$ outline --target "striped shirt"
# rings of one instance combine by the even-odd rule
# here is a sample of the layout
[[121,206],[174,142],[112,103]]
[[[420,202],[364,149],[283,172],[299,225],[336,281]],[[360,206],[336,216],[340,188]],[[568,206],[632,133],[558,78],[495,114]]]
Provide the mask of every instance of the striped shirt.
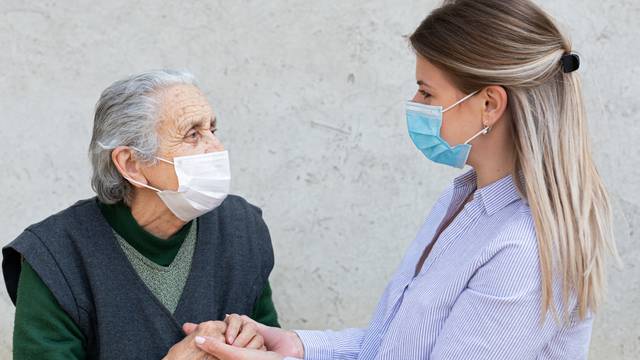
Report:
[[[454,180],[454,184],[438,200],[385,290],[368,327],[338,331],[296,331],[304,345],[306,360],[359,359],[559,359],[587,359],[592,323],[591,315],[582,321],[578,318],[575,296],[570,296],[570,318],[564,322],[555,321],[551,313],[541,323],[541,277],[536,234],[530,209],[520,194],[512,175],[477,190],[476,172],[472,170]],[[471,198],[435,242],[420,271],[415,275],[417,264],[425,248],[432,240],[441,223],[451,218],[472,192]],[[561,312],[561,281],[554,281],[554,302]]]

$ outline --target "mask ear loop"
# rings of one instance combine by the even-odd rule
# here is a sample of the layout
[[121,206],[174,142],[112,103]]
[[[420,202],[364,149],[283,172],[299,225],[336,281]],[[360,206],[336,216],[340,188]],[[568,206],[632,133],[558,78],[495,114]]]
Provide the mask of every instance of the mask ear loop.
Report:
[[[132,183],[143,187],[157,192],[161,192],[162,191],[154,187],[137,181],[129,177],[125,176],[122,177]],[[106,150],[111,150],[115,147],[109,146],[108,146],[97,140],[97,144],[101,147]],[[168,160],[158,157],[155,158],[159,160],[169,164],[174,165],[174,163]],[[130,148],[141,153],[144,153],[139,148],[132,146],[130,146]]]
[[154,157],[157,159],[168,164],[174,165],[174,163],[173,162],[159,157]]
[[459,100],[442,111],[443,113],[449,110],[463,102],[479,92],[481,90],[477,90]]
[[488,134],[491,130],[491,126],[486,126],[485,124],[485,126],[481,131],[477,133],[463,144],[468,144],[479,136]]
[[[164,159],[160,157],[155,156],[156,159],[166,163],[169,164],[173,165],[175,164],[171,161]],[[145,153],[144,152],[136,147],[132,146],[130,146],[130,148],[141,153]]]
[[491,129],[491,127],[487,126],[486,127],[481,130],[481,131],[477,133],[463,144],[468,144],[472,141],[478,137],[482,135],[485,135],[489,133]]
[[161,192],[162,191],[158,189],[149,185],[136,181],[129,177],[126,177],[122,176],[130,182],[132,183],[143,187],[157,192]]
[[[97,141],[97,144],[102,148],[106,150],[112,150],[115,148],[112,146],[108,146],[99,141]],[[171,161],[158,157],[154,157],[160,161],[173,165],[175,164]],[[144,153],[143,151],[138,148],[134,146],[128,146],[132,149],[140,153]]]
[[[154,187],[137,181],[129,177],[124,177],[123,175],[124,178],[133,183],[143,187],[157,192],[161,192],[162,191]],[[174,165],[174,163],[168,160],[158,157],[154,157],[157,159],[161,161],[169,164]],[[130,148],[141,153],[143,153],[143,151],[142,151],[136,147],[132,146],[130,146]]]

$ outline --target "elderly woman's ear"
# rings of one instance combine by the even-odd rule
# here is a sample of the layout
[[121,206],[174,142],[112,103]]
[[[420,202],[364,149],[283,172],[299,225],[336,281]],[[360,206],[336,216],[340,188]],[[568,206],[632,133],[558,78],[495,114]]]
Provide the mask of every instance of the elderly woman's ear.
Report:
[[137,183],[148,185],[148,181],[141,170],[141,162],[135,157],[134,152],[135,150],[126,146],[117,146],[112,152],[111,157],[114,164],[119,173],[126,179],[135,180],[129,183],[133,186],[141,186],[136,184]]

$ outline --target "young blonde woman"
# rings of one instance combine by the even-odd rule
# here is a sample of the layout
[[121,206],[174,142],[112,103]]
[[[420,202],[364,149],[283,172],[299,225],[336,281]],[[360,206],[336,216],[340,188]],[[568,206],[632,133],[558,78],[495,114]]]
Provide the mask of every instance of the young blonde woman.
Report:
[[467,163],[474,169],[455,179],[436,203],[384,293],[368,328],[335,331],[288,331],[256,325],[248,317],[232,316],[227,319],[227,343],[231,344],[243,326],[257,326],[270,352],[248,351],[199,337],[195,339],[201,347],[220,359],[281,359],[286,356],[308,359],[586,359],[594,314],[603,299],[605,255],[615,252],[608,195],[593,162],[579,77],[579,58],[549,16],[529,0],[450,0],[430,14],[412,34],[409,40],[417,56],[416,75],[418,91],[406,107],[408,134],[421,152],[435,162],[461,168]]

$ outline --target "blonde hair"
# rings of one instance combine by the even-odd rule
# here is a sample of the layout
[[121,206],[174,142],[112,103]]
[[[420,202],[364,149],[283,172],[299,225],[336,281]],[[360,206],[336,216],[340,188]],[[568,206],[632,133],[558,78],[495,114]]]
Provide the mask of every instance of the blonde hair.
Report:
[[605,283],[605,258],[608,252],[616,256],[609,197],[592,158],[579,76],[577,72],[564,73],[560,59],[571,51],[571,45],[544,11],[529,0],[449,0],[427,17],[409,38],[416,52],[446,72],[459,89],[467,93],[492,85],[502,86],[507,92],[512,131],[516,152],[516,171],[524,176],[524,183],[519,183],[520,190],[528,203],[535,223],[541,270],[542,320],[550,309],[555,317],[558,313],[554,297],[554,277],[559,276],[562,282],[562,305],[566,320],[569,315],[568,302],[573,293],[576,297],[579,317],[584,319],[590,311],[595,313],[602,301]]

